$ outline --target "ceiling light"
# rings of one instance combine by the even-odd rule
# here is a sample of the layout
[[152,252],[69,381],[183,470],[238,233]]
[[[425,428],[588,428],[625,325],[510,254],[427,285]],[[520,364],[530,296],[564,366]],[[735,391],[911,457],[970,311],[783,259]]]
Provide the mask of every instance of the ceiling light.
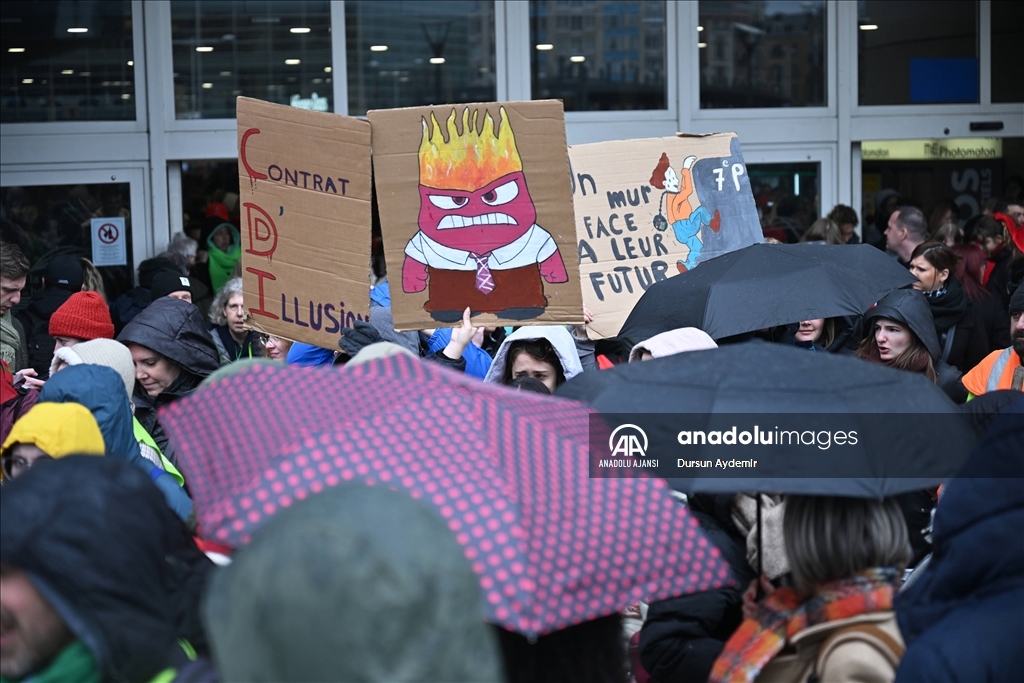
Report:
[[570,62],[577,63],[581,63],[585,61],[587,57],[580,55],[575,55],[570,57]]
[[553,44],[537,44],[536,46],[536,50],[541,51],[546,51],[551,50],[554,48]]
[[130,99],[131,97],[131,95],[126,93],[121,95],[121,99],[126,100]]
[[332,67],[328,66],[326,67],[324,67],[324,72],[327,73],[331,73],[332,71]]
[[68,69],[64,70],[62,70],[61,73],[63,75],[73,75],[75,71]]
[[196,52],[204,53],[208,53],[214,51],[214,48],[211,46],[199,46],[195,48]]
[[237,96],[242,94],[242,91],[238,89],[232,91],[232,95],[233,95]]
[[879,28],[877,24],[861,24],[859,27],[860,30],[865,31],[869,31],[876,30]]
[[286,59],[285,62],[286,65],[298,65],[302,62],[301,61],[300,59]]
[[206,82],[202,83],[202,88],[205,89],[212,89],[213,87],[213,83],[209,82]]
[[223,77],[227,77],[231,76],[231,71],[222,71],[218,74]]
[[22,84],[32,84],[35,80],[31,78],[25,78],[21,80]]
[[89,29],[84,27],[74,27],[66,29],[68,33],[77,34],[87,33]]
[[446,60],[442,57],[434,57],[429,59],[429,63],[437,65],[444,64]]
[[12,48],[8,48],[8,52],[11,53],[24,53],[26,48],[22,47],[10,47]]
[[133,67],[134,66],[134,62],[130,60],[127,62],[127,66]]
[[388,45],[371,45],[369,49],[373,52],[384,52],[388,50]]
[[707,47],[707,43],[705,42],[699,42],[698,44],[698,48],[702,49]]
[[294,27],[290,29],[290,33],[295,34],[307,34],[311,32],[311,29],[307,27]]
[[80,72],[79,75],[83,77],[87,77],[91,76],[91,72],[87,71],[85,72]]
[[699,25],[697,27],[697,31],[700,32],[702,32],[704,29],[704,27]]

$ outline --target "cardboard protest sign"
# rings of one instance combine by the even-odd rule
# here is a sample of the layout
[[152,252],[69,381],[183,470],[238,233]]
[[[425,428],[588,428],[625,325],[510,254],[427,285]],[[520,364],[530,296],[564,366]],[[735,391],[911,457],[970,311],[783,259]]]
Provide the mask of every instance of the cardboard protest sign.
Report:
[[595,319],[588,327],[591,338],[615,337],[636,302],[651,284],[697,266],[702,261],[764,240],[745,165],[735,133],[695,136],[691,135],[587,144],[571,147],[570,155],[583,300]]
[[372,131],[375,181],[383,239],[391,280],[392,309],[397,330],[421,329],[460,321],[466,307],[472,308],[476,325],[582,323],[582,307],[563,110],[560,101],[444,105],[367,112]]
[[250,326],[266,333],[327,348],[336,348],[341,328],[354,325],[355,321],[369,318],[371,192],[370,129],[368,122],[335,114],[316,112],[240,97],[237,102],[244,299]]

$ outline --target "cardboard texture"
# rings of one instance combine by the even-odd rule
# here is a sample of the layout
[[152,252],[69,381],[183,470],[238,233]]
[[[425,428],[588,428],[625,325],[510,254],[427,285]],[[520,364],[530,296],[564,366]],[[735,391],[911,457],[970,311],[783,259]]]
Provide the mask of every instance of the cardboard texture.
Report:
[[632,308],[649,285],[697,266],[705,260],[764,240],[738,138],[732,133],[605,142],[574,146],[569,150],[584,303],[595,318],[587,328],[592,339],[616,336]]
[[372,128],[375,185],[390,282],[395,327],[402,331],[457,324],[467,306],[472,309],[475,325],[582,323],[582,307],[563,109],[560,100],[446,105],[367,112]]
[[368,122],[335,114],[310,111],[239,96],[237,102],[241,220],[242,265],[245,305],[252,328],[277,336],[332,349],[336,348],[341,329],[369,316],[371,193],[370,131]]

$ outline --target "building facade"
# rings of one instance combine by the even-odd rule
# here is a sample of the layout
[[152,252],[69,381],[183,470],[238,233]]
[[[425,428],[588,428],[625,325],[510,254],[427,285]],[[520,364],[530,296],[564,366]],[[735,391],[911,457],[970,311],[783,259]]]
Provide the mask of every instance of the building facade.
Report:
[[221,214],[237,215],[235,97],[243,95],[311,109],[361,116],[369,109],[461,102],[555,98],[564,100],[569,144],[685,133],[738,132],[764,222],[782,221],[804,226],[839,202],[850,205],[868,222],[880,192],[892,188],[929,210],[945,199],[956,203],[965,221],[1024,172],[1024,86],[1019,57],[1024,38],[1024,4],[1003,0],[888,1],[884,0],[436,0],[431,2],[396,0],[71,0],[3,2],[0,119],[0,181],[5,239],[22,239],[35,253],[70,244],[115,268],[116,256],[100,257],[91,219],[122,216],[128,241],[121,279],[129,282],[139,262],[163,249],[173,233]]

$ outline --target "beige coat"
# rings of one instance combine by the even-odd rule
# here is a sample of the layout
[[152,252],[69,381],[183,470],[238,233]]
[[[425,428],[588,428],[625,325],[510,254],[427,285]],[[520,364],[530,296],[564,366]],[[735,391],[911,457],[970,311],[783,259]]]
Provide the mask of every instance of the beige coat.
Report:
[[[902,646],[903,642],[893,611],[864,614],[849,618],[817,625],[799,632],[789,642],[796,653],[778,656],[767,665],[756,679],[756,683],[805,683],[814,671],[820,648],[829,637],[839,630],[852,625],[867,624],[875,626],[890,636]],[[892,683],[895,679],[896,668],[885,654],[864,641],[841,643],[825,657],[822,668],[817,672],[820,683]]]

